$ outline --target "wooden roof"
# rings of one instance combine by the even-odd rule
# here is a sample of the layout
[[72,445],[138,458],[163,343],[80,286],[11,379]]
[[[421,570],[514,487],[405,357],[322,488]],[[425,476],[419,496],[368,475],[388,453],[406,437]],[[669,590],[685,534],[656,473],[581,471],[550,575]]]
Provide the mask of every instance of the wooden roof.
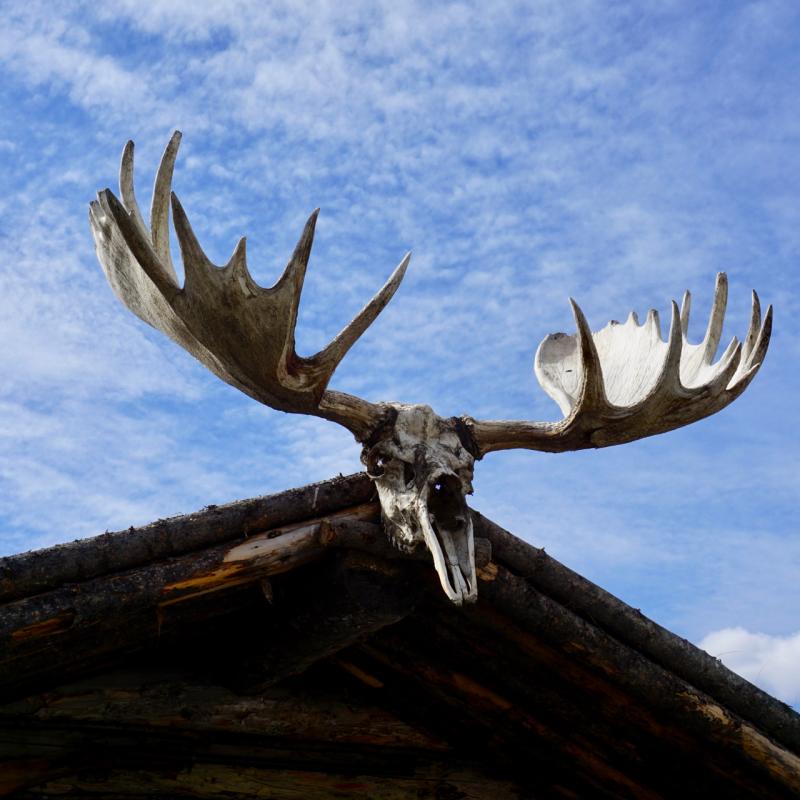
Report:
[[0,560],[0,794],[23,797],[380,798],[714,797],[785,798],[800,796],[800,716],[699,650],[546,555],[475,512],[480,601],[461,609],[444,599],[430,563],[394,552],[384,537],[370,480],[356,475],[35,552]]

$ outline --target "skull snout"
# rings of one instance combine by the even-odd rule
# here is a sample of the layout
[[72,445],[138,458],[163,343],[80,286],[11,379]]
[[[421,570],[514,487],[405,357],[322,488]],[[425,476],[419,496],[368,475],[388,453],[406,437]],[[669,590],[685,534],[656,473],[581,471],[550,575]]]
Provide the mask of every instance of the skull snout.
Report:
[[450,599],[457,604],[474,601],[477,592],[472,521],[467,507],[461,479],[453,473],[441,471],[431,476],[421,496],[422,504],[420,511],[423,534],[433,559],[443,589]]

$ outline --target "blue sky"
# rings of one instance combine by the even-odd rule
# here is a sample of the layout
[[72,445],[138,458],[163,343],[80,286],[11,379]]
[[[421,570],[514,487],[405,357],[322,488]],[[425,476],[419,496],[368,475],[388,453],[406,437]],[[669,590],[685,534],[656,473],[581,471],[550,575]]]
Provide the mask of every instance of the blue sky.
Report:
[[174,128],[184,132],[174,185],[209,256],[221,264],[244,233],[252,273],[264,286],[275,281],[312,209],[322,208],[299,320],[298,351],[307,355],[323,346],[378,288],[408,249],[414,253],[406,280],[389,307],[345,359],[330,385],[368,398],[429,403],[442,415],[549,420],[561,415],[531,374],[535,346],[549,332],[573,329],[567,296],[578,298],[593,327],[654,305],[663,314],[686,287],[694,292],[693,338],[701,337],[717,270],[727,270],[731,284],[726,337],[746,331],[751,287],[775,307],[775,334],[765,366],[745,395],[718,415],[680,431],[612,449],[556,456],[522,451],[492,454],[477,466],[473,506],[680,634],[707,646],[733,667],[789,702],[800,705],[800,537],[798,533],[798,288],[800,152],[800,7],[794,2],[595,2],[477,3],[330,3],[180,2],[58,4],[1,2],[0,81],[0,328],[3,334],[0,433],[0,553],[19,552],[358,470],[359,449],[344,428],[263,408],[220,381],[116,302],[95,259],[86,209],[96,190],[115,185],[124,141],[135,139],[139,201],[145,206],[160,153]]

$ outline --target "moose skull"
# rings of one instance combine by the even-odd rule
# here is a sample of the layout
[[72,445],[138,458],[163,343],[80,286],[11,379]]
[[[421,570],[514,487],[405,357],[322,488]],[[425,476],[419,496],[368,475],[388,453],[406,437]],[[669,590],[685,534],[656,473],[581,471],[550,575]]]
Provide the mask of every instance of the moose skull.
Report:
[[[772,308],[762,318],[759,297],[753,292],[750,326],[741,344],[735,338],[716,362],[727,300],[727,278],[719,273],[705,338],[697,345],[687,339],[691,298],[687,291],[680,309],[673,302],[669,335],[663,340],[657,313],[651,310],[642,325],[633,312],[624,324],[613,323],[593,333],[579,307],[573,301],[576,335],[555,334],[545,338],[536,354],[535,373],[544,390],[559,404],[565,416],[558,422],[438,417],[428,406],[373,402],[327,387],[336,367],[393,296],[405,274],[411,254],[405,256],[381,289],[323,350],[307,358],[295,351],[295,325],[318,212],[312,213],[281,277],[271,289],[260,288],[249,273],[243,239],[226,265],[218,268],[206,257],[176,196],[169,190],[181,133],[174,133],[157,171],[148,230],[133,191],[133,142],[126,144],[120,170],[120,199],[106,189],[90,207],[90,220],[101,266],[117,296],[142,320],[165,333],[223,380],[270,407],[287,412],[315,415],[346,427],[364,447],[362,458],[377,486],[386,526],[394,542],[405,551],[427,545],[446,595],[458,605],[475,600],[477,592],[472,525],[464,496],[471,493],[474,460],[494,451],[522,448],[553,453],[614,445],[669,431],[713,414],[728,405],[746,389],[765,358],[772,328]],[[184,266],[185,282],[181,287],[170,254],[170,206]]]
[[392,403],[387,405],[390,412],[388,424],[384,426],[377,442],[365,446],[361,457],[377,487],[385,524],[394,544],[408,553],[426,545],[431,553],[442,587],[449,598],[458,605],[475,601],[477,594],[472,521],[464,496],[472,493],[474,457],[470,450],[470,440],[460,419],[439,417],[428,405],[407,405]]

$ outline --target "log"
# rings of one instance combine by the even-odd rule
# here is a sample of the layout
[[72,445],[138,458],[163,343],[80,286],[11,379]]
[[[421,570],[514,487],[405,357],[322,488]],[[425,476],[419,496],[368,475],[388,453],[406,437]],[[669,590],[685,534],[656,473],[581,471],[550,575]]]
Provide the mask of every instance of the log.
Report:
[[620,641],[639,651],[648,658],[724,704],[738,715],[753,722],[769,735],[800,753],[800,716],[786,705],[726,668],[720,661],[664,628],[593,583],[546,554],[544,550],[527,544],[479,513],[472,511],[476,535],[490,540],[495,560],[526,579],[540,591],[581,617],[602,628]]
[[408,747],[448,752],[450,748],[447,743],[405,723],[379,706],[376,697],[362,699],[361,694],[330,680],[330,673],[297,680],[290,686],[280,686],[249,695],[238,694],[210,680],[189,656],[181,662],[171,659],[148,659],[144,657],[124,667],[30,696],[15,703],[0,706],[0,728],[6,731],[6,739],[0,739],[0,761],[14,743],[13,729],[36,721],[65,727],[82,725],[94,727],[148,729],[178,728],[182,730],[208,732],[230,730],[254,736],[281,737],[289,733],[298,740],[402,748]]
[[544,726],[523,707],[516,705],[506,694],[504,685],[489,685],[475,678],[472,657],[465,647],[450,648],[448,643],[427,640],[423,646],[408,637],[408,626],[401,632],[392,629],[347,652],[348,663],[345,669],[352,675],[352,667],[380,682],[381,702],[398,716],[414,725],[421,726],[449,742],[461,752],[492,767],[496,772],[522,786],[524,797],[553,796],[550,787],[564,785],[566,797],[612,798],[622,796],[648,796],[644,794],[614,794],[615,785],[603,786],[588,773],[577,768],[578,756],[597,761],[597,756],[586,752],[573,731],[569,736],[558,736]]
[[[194,603],[210,594],[230,593],[232,589],[259,582],[318,560],[338,550],[353,550],[372,554],[376,558],[394,562],[431,559],[423,549],[410,557],[392,547],[377,520],[379,513],[377,505],[368,503],[318,519],[270,530],[241,541],[229,542],[196,552],[73,584],[6,604],[0,622],[0,680],[5,698],[13,697],[25,686],[34,685],[37,676],[48,680],[63,671],[63,678],[126,654],[161,636],[176,607]],[[490,558],[490,546],[485,542],[478,544],[479,565]],[[48,649],[55,644],[59,650],[59,670],[54,665]],[[226,610],[223,602],[218,610],[204,605],[204,611],[210,618]],[[430,581],[422,574],[420,583],[434,586],[432,569]],[[176,622],[187,623],[191,616],[179,615]]]
[[[160,609],[210,593],[253,582],[288,571],[322,557],[333,549],[351,549],[365,552],[387,560],[413,560],[430,562],[430,554],[423,548],[409,555],[392,547],[380,525],[367,520],[374,519],[379,510],[373,505],[367,504],[324,518],[269,531],[236,544],[224,544],[201,552],[148,565],[136,570],[106,576],[7,604],[0,622],[0,641],[6,638],[14,642],[27,642],[63,633],[80,625],[92,624],[112,617],[119,622],[125,615],[138,608]],[[476,563],[481,569],[492,558],[489,541],[478,539],[476,543]]]
[[[554,735],[564,737],[556,752],[570,752],[570,748],[578,747],[591,756],[584,764],[609,773],[612,784],[616,774],[667,797],[680,797],[690,789],[700,796],[740,796],[730,787],[734,786],[745,796],[761,798],[768,783],[761,772],[744,768],[736,746],[723,748],[691,732],[680,718],[668,719],[662,712],[634,696],[611,676],[579,658],[581,640],[576,636],[576,648],[565,653],[565,649],[519,627],[493,607],[481,601],[464,615],[451,615],[448,608],[425,609],[430,628],[426,638],[437,642],[446,653],[469,653],[473,658],[454,661],[454,675],[467,669],[471,680],[478,684],[501,689],[512,708],[524,708],[539,721],[541,732],[535,741],[524,728],[509,733],[522,741],[528,738],[528,746],[540,748]],[[375,637],[373,643],[408,636],[406,624]],[[777,796],[784,794],[779,786]]]
[[41,550],[0,558],[0,603],[55,589],[64,585],[86,581],[108,573],[128,570],[163,559],[182,555],[238,538],[285,526],[300,520],[317,518],[368,502],[374,495],[374,485],[364,472],[266,496],[208,508],[191,514],[157,521],[143,527],[98,536]]
[[195,732],[165,728],[142,731],[120,727],[30,722],[22,727],[0,728],[0,738],[14,737],[15,753],[8,749],[8,759],[0,776],[0,795],[28,798],[71,797],[140,798],[167,797],[238,799],[267,796],[273,800],[329,800],[362,797],[374,800],[396,800],[400,798],[482,800],[490,796],[519,800],[525,797],[509,779],[488,777],[477,764],[447,753],[419,747],[377,747],[362,743],[298,741],[295,737],[250,737],[231,731]]
[[[736,739],[740,721],[734,719],[721,736],[710,737],[702,715],[720,713],[712,702],[699,708],[673,692],[674,705],[660,702],[666,690],[684,691],[682,683],[659,683],[638,671],[630,679],[639,685],[635,694],[615,658],[620,645],[606,636],[606,649],[582,649],[587,640],[582,631],[573,629],[574,638],[548,642],[539,630],[549,626],[557,609],[551,606],[535,608],[539,629],[521,628],[482,601],[466,613],[432,608],[433,598],[411,619],[371,637],[368,643],[346,653],[348,674],[369,676],[364,686],[378,685],[384,702],[399,716],[415,724],[429,723],[432,731],[450,741],[456,741],[445,720],[463,714],[462,726],[495,765],[504,764],[504,774],[517,780],[535,774],[534,788],[547,796],[546,786],[563,785],[580,797],[651,797],[696,796],[754,798],[790,798],[800,789],[800,774],[793,773],[793,755],[772,743],[760,753],[752,747],[769,740],[750,726],[744,741]],[[418,719],[419,709],[436,709],[433,719]],[[563,623],[567,632],[571,621],[562,617],[555,620],[556,629]],[[494,583],[505,584],[503,568],[499,568]],[[413,624],[423,615],[427,621],[423,631]],[[452,632],[442,628],[440,620],[447,619]]]
[[538,590],[527,581],[501,566],[492,581],[482,584],[481,591],[490,604],[530,633],[563,649],[621,687],[650,708],[666,714],[703,741],[712,743],[730,752],[760,775],[765,785],[774,787],[775,797],[800,791],[800,757],[771,739],[760,730],[721,705],[719,701],[650,660],[637,649],[627,646]]
[[[334,551],[319,542],[320,519],[265,533],[242,544],[224,544],[202,551],[93,579],[6,604],[0,622],[0,697],[11,700],[27,687],[38,688],[40,680],[49,685],[119,659],[161,637],[181,606],[198,606],[201,617],[212,619],[218,612],[203,600],[208,595],[219,594],[222,601],[215,601],[223,612],[232,590],[317,560]],[[378,509],[370,504],[338,513],[336,518],[371,519]],[[186,614],[181,610],[175,623],[188,622]],[[58,652],[58,660],[53,659],[52,652]]]

